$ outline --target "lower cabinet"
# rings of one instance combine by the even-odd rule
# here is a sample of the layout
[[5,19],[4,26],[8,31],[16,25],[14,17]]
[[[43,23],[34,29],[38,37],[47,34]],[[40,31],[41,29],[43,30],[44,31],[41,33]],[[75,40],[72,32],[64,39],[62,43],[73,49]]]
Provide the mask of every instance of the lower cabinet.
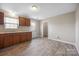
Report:
[[0,34],[0,48],[3,48],[3,43],[4,39],[3,34]]
[[27,32],[26,35],[28,41],[32,39],[32,32]]
[[20,33],[20,42],[24,42],[27,41],[32,40],[32,32],[27,32],[25,33]]
[[2,35],[4,36],[4,42],[3,40],[4,46],[5,47],[7,47],[13,45],[13,36],[10,32],[10,34],[6,34]]
[[20,42],[20,34],[18,33],[13,33],[13,44],[16,44]]
[[24,42],[27,40],[26,36],[27,38],[26,33],[20,33],[20,42]]
[[7,34],[4,34],[4,47],[10,46],[10,39],[9,34],[5,35]]
[[23,42],[30,40],[32,40],[32,33],[30,32],[25,32],[23,33],[12,33],[0,34],[0,48],[4,48],[10,46]]

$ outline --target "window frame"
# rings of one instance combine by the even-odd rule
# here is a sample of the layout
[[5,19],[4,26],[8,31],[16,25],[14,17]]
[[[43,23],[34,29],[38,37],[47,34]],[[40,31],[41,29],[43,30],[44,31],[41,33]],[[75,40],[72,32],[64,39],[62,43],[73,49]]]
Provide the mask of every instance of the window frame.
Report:
[[[4,25],[5,29],[17,29],[19,28],[19,19],[17,23],[12,23],[4,21]],[[17,25],[17,28],[13,27],[15,28],[9,27],[7,28],[6,25],[7,24]],[[10,18],[14,19],[16,18],[8,17],[4,17],[6,18]]]

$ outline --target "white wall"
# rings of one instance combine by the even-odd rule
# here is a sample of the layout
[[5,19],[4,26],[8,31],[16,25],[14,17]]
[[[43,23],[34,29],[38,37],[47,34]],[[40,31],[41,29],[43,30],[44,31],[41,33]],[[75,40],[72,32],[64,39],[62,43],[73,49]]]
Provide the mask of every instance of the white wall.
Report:
[[[70,12],[72,13],[69,13],[57,16],[46,19],[48,20],[42,21],[41,22],[41,28],[42,30],[42,25],[45,21],[48,22],[48,38],[53,40],[53,39],[62,41],[67,42],[73,44],[75,43],[75,12]],[[43,31],[41,31],[42,33],[43,35]]]
[[79,52],[79,4],[76,12],[76,47],[78,52]]
[[32,25],[34,26],[31,26],[32,36],[32,38],[36,38],[40,37],[40,21],[32,19],[31,21],[31,25]]

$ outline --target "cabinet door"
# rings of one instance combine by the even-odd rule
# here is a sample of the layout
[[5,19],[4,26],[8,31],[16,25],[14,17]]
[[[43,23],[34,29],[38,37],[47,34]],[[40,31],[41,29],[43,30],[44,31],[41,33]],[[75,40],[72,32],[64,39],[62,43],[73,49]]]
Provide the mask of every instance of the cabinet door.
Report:
[[13,33],[14,38],[13,39],[13,44],[16,44],[20,42],[20,38],[19,33]]
[[10,34],[4,34],[4,47],[7,47],[13,45],[13,39],[14,41],[13,34],[9,33]]
[[20,33],[20,42],[25,42],[26,40],[26,33]]
[[28,40],[32,40],[32,32],[28,32],[26,33],[27,39]]
[[32,40],[32,32],[29,32],[28,36],[29,40]]
[[11,34],[8,34],[9,38],[9,44],[11,45],[15,44],[12,42],[14,41],[14,37],[13,33],[9,33]]
[[30,26],[31,22],[30,18],[29,20],[28,18],[28,26]]
[[30,19],[28,18],[23,17],[19,17],[19,25],[22,26],[30,26]]
[[4,34],[4,47],[6,47],[10,46],[10,38],[9,34]]
[[30,22],[31,23],[29,18],[26,18],[26,26],[30,26]]
[[0,48],[3,48],[4,42],[3,43],[4,39],[4,35],[2,34],[0,34]]
[[19,17],[19,25],[22,26],[26,26],[26,21],[24,17]]
[[2,12],[0,12],[0,24],[4,24],[4,13]]

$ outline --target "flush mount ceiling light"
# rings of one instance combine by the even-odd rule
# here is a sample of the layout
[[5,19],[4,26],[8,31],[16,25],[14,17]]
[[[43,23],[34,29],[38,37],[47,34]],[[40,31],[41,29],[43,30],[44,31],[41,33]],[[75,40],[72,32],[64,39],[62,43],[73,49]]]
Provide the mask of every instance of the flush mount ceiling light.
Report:
[[36,5],[32,5],[32,9],[33,11],[37,11],[38,9],[38,7]]

